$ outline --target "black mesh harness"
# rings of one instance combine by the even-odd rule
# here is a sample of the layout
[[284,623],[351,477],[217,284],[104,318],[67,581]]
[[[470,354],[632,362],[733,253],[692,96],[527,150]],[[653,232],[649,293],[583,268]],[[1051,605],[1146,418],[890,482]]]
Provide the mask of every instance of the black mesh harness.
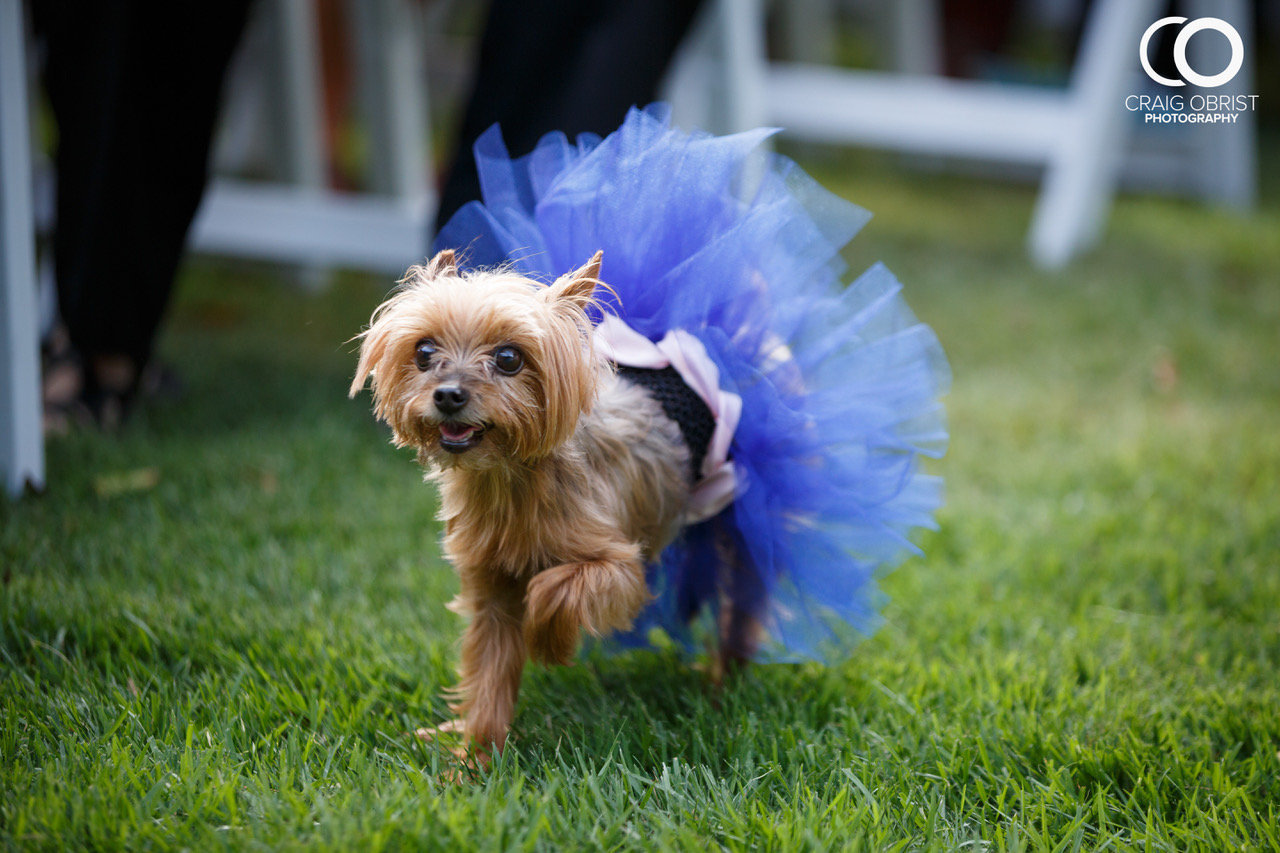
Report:
[[704,400],[687,385],[677,370],[671,366],[660,368],[643,368],[618,365],[617,370],[619,377],[646,390],[660,405],[667,417],[677,424],[690,454],[690,479],[694,484],[701,478],[701,470],[716,424],[714,416]]

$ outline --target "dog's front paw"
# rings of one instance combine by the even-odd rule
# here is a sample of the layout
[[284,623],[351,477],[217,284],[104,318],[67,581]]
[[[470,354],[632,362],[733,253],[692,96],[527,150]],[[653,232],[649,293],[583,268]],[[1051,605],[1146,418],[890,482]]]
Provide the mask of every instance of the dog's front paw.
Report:
[[[469,728],[463,719],[454,719],[433,727],[420,728],[414,731],[413,735],[424,742],[439,744],[460,762],[458,766],[446,770],[443,777],[445,781],[459,784],[477,781],[479,772],[487,771],[492,765],[491,744],[485,745],[478,744],[468,736]],[[456,736],[465,736],[462,741],[455,740]]]
[[526,595],[524,623],[525,642],[531,656],[535,661],[546,664],[568,664],[576,648],[581,617],[581,596],[578,565],[561,565],[539,573],[529,583]]
[[461,719],[452,719],[436,726],[415,729],[413,735],[425,742],[437,741],[441,735],[464,735],[467,730],[465,721]]

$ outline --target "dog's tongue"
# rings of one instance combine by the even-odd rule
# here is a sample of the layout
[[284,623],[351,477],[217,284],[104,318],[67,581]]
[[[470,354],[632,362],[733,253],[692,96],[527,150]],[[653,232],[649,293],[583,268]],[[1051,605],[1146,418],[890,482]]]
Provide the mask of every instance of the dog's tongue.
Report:
[[475,432],[476,427],[471,425],[461,424],[442,423],[440,426],[441,435],[447,440],[456,442],[465,441]]

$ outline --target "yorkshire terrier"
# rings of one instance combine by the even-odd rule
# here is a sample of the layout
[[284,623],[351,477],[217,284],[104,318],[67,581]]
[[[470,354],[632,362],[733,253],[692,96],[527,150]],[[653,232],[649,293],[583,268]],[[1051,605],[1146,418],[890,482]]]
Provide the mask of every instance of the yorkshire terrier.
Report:
[[[453,252],[446,249],[424,266],[412,266],[397,292],[377,309],[363,335],[352,397],[371,379],[376,416],[390,425],[396,446],[411,446],[440,492],[445,554],[460,577],[460,593],[449,607],[470,618],[461,648],[460,679],[450,706],[460,719],[418,734],[425,739],[440,731],[462,731],[482,762],[506,743],[526,657],[545,664],[566,664],[575,653],[581,629],[598,638],[628,628],[651,598],[644,569],[690,520],[693,461],[706,447],[691,448],[686,430],[669,415],[658,395],[632,371],[618,370],[593,342],[601,254],[548,286],[505,269],[459,273]],[[746,660],[753,650],[755,627],[743,614],[727,616],[721,631],[722,666]]]

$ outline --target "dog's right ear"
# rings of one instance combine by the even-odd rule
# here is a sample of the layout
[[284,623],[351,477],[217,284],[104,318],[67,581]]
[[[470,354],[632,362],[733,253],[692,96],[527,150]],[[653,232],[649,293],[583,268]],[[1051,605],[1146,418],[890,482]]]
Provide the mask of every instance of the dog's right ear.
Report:
[[434,256],[422,270],[422,277],[429,279],[447,275],[457,275],[457,265],[454,249],[443,249]]

